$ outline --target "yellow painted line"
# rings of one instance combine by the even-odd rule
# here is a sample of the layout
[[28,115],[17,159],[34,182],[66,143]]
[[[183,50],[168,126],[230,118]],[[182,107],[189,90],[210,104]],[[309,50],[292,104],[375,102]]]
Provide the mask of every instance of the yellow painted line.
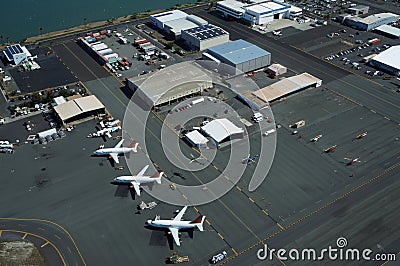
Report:
[[1,229],[0,232],[0,238],[1,236],[3,231]]
[[240,187],[238,186],[236,186],[236,188],[237,190],[242,191]]
[[187,201],[188,199],[185,194],[182,194],[183,198],[185,198]]
[[229,181],[231,181],[230,178],[225,175],[224,174],[224,178],[228,180]]
[[219,233],[218,234],[218,235],[223,241],[224,237]]
[[239,255],[236,250],[232,247],[231,249],[234,253],[236,257],[237,256]]
[[54,234],[55,237],[59,239],[61,239],[58,235]]
[[278,223],[277,224],[283,231],[285,228],[283,226]]
[[38,229],[44,231],[45,231],[45,229],[40,227],[36,229]]
[[385,116],[384,117],[385,119],[390,121],[391,119]]
[[218,169],[214,164],[213,166],[217,171]]
[[263,209],[262,212],[267,215],[269,215],[267,211]]
[[26,238],[28,234],[26,233],[25,233],[22,238],[23,239],[25,239]]
[[374,113],[376,113],[376,111],[372,109],[370,111]]
[[70,248],[71,247],[67,247],[68,251],[72,254],[72,252]]
[[197,208],[197,207],[194,206],[193,208],[194,208],[196,212],[200,212],[199,211]]
[[158,164],[154,162],[155,163],[153,163],[155,167],[158,167]]
[[249,200],[253,203],[256,202],[250,197],[249,196]]
[[41,245],[41,248],[45,247],[47,245],[51,242],[48,241],[46,242],[45,243]]
[[207,219],[205,220],[208,225],[211,225],[210,221]]

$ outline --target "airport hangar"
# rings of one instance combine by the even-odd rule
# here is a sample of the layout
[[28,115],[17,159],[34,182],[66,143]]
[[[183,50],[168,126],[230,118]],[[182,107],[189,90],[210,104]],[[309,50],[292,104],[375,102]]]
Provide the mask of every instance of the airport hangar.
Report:
[[203,59],[210,59],[219,63],[221,62],[233,66],[236,70],[236,74],[240,74],[240,71],[244,73],[250,72],[270,65],[271,61],[271,53],[268,52],[253,44],[243,40],[239,38],[239,40],[234,41],[223,44],[209,48],[207,52],[203,53]]
[[74,122],[88,117],[100,114],[105,113],[105,107],[98,99],[94,94],[89,96],[81,97],[76,97],[66,102],[60,104],[54,107],[55,112],[64,125],[68,123]]
[[184,97],[187,97],[191,95],[199,95],[205,89],[213,87],[212,80],[203,70],[194,63],[181,63],[160,71],[151,73],[147,75],[143,75],[131,78],[128,79],[128,85],[143,102],[147,107],[151,108],[172,103]]
[[222,12],[225,16],[243,20],[251,25],[260,25],[269,23],[276,19],[289,18],[293,18],[302,14],[302,10],[294,6],[287,4],[282,1],[254,1],[254,3],[248,4],[243,3],[235,0],[225,0],[217,2],[216,10]]
[[172,10],[174,11],[169,11],[157,14],[150,16],[150,22],[156,27],[166,32],[172,36],[177,40],[181,38],[182,31],[187,30],[201,26],[209,25],[207,21],[195,15],[189,15],[183,11],[177,10]]
[[378,27],[398,20],[399,19],[399,15],[391,13],[381,13],[377,14],[374,14],[364,18],[349,16],[345,17],[343,23],[344,24],[348,26],[359,30],[368,31],[372,30]]
[[229,33],[221,28],[211,24],[201,26],[189,29],[182,31],[181,37],[191,49],[196,50],[202,51],[214,46],[229,42]]
[[378,68],[382,70],[398,77],[400,77],[400,45],[396,45],[398,46],[393,46],[375,56],[369,60],[369,64],[374,67]]
[[322,80],[306,72],[301,74],[294,76],[282,79],[275,83],[260,89],[256,91],[245,91],[238,94],[238,99],[246,103],[254,110],[259,110],[264,108],[268,106],[268,103],[277,100],[294,93],[300,90],[311,87],[318,87],[322,85]]

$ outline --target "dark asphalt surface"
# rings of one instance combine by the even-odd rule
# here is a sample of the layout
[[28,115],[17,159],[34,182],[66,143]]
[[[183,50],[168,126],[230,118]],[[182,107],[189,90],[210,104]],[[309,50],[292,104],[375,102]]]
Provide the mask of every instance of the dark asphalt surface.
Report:
[[[81,256],[74,241],[66,230],[60,226],[50,221],[30,219],[14,219],[12,218],[8,219],[0,218],[0,231],[2,232],[0,239],[10,239],[10,234],[18,234],[19,239],[25,239],[34,242],[39,249],[41,253],[44,253],[47,265],[85,265],[85,262]],[[24,236],[26,232],[28,234]]]
[[[399,114],[398,101],[388,93],[379,89],[379,85],[331,65],[287,45],[269,39],[251,31],[234,22],[226,22],[199,9],[195,12],[212,23],[221,25],[230,32],[233,39],[241,36],[273,53],[273,60],[287,66],[297,73],[306,71],[322,79],[324,87],[300,92],[272,105],[276,122],[283,126],[277,130],[278,143],[274,163],[264,183],[252,194],[246,190],[250,176],[247,172],[236,187],[220,199],[209,204],[197,207],[200,212],[206,215],[205,232],[195,232],[193,240],[185,232],[181,235],[183,242],[182,246],[172,248],[182,255],[188,255],[195,265],[206,265],[209,258],[223,250],[228,250],[228,256],[240,255],[229,261],[232,265],[250,265],[258,263],[255,253],[260,246],[254,245],[264,241],[275,248],[291,246],[308,247],[310,242],[316,247],[334,244],[338,237],[345,235],[352,246],[361,248],[367,246],[376,251],[377,243],[388,250],[399,250],[398,212],[397,181],[399,158],[399,127],[393,121]],[[11,156],[1,154],[0,200],[10,202],[1,211],[2,217],[35,217],[55,221],[66,228],[74,238],[88,265],[124,265],[132,263],[139,265],[160,265],[172,252],[163,232],[151,231],[143,228],[145,220],[161,214],[163,218],[171,217],[176,207],[160,203],[155,209],[136,214],[136,206],[141,200],[148,201],[154,200],[146,193],[133,199],[127,190],[110,185],[109,181],[117,175],[128,174],[128,170],[116,171],[105,158],[92,158],[88,155],[104,141],[100,139],[85,139],[86,135],[94,131],[95,121],[90,121],[80,125],[64,139],[42,146],[23,145]],[[120,88],[121,84],[112,77],[102,77],[95,72],[90,73],[88,65],[96,62],[88,57],[78,68],[86,69],[80,77],[87,77],[89,81],[84,83],[106,106],[115,117],[121,119],[128,99]],[[155,162],[168,174],[175,169],[162,157],[154,155],[151,159]],[[288,125],[303,118],[307,122],[296,137],[292,135]],[[156,154],[161,152],[159,141],[155,138],[150,140],[147,148]],[[161,122],[152,116],[148,128],[157,132]],[[345,157],[351,158],[360,157],[361,163],[347,167]],[[333,154],[321,154],[323,149],[335,144],[339,146]],[[354,141],[355,136],[366,130],[370,133],[364,140]],[[197,215],[191,207],[184,218],[190,219]],[[324,135],[316,144],[308,140],[318,134]],[[137,169],[142,167],[141,155],[137,154]],[[259,140],[254,136],[252,145],[257,146]],[[116,140],[107,139],[107,145],[112,145]],[[264,263],[268,265],[280,265],[280,262]],[[216,166],[223,165],[223,161],[217,162]],[[387,114],[392,120],[384,119]],[[75,63],[71,60],[70,69]],[[68,57],[75,57],[72,52]],[[341,195],[348,195],[343,200]],[[20,200],[29,197],[27,201]]]

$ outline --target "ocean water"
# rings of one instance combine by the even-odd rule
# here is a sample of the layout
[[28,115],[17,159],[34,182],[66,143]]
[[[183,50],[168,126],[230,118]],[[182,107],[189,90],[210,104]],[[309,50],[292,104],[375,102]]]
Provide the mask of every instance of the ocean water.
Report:
[[18,42],[25,38],[50,32],[69,28],[91,22],[110,19],[141,12],[148,10],[165,9],[172,7],[177,4],[193,3],[197,0],[114,0],[57,0],[5,0],[1,2],[0,27],[0,44],[9,41]]

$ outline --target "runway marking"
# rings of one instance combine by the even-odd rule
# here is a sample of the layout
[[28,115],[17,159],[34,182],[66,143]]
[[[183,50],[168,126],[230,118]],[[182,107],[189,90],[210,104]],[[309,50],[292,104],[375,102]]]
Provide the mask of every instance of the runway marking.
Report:
[[48,242],[45,242],[45,243],[41,245],[41,249],[42,248],[48,245],[50,242],[46,241]]
[[224,238],[219,232],[217,233],[219,237],[223,240]]
[[218,172],[218,167],[214,165],[213,166]]
[[[86,263],[80,251],[71,235],[65,228],[58,224],[52,221],[40,219],[28,218],[0,218],[0,220],[17,221],[28,221],[43,222],[51,224],[59,228],[66,234],[73,244],[75,248],[78,253],[81,260],[84,266],[86,266]],[[63,258],[61,253],[57,247],[51,242],[49,241],[52,246],[57,252],[63,263],[63,265],[66,265],[64,258]],[[48,240],[41,236],[31,233],[29,233],[29,234],[42,239],[48,241]],[[16,232],[25,233],[25,232],[13,230],[2,230],[5,231]]]
[[269,215],[267,211],[263,209],[262,212],[266,215],[268,216]]
[[210,221],[207,219],[205,220],[208,225],[211,225]]
[[58,235],[54,234],[54,236],[60,240],[61,239]]
[[231,246],[231,250],[234,252],[235,256],[238,256],[239,255],[236,250],[232,247]]
[[70,253],[72,254],[72,252],[69,246],[67,248]]
[[[245,253],[251,249],[261,244],[275,236],[292,227],[299,224],[309,218],[315,215],[326,208],[343,199],[348,197],[351,194],[357,191],[371,183],[377,180],[386,174],[400,166],[400,162],[398,162],[374,177],[353,188],[353,189],[345,193],[331,201],[304,216],[279,230],[266,237],[243,251],[239,252],[239,256]],[[232,260],[238,256],[233,257],[231,256],[224,261],[224,263],[228,262]]]
[[25,239],[28,234],[26,233],[25,233],[22,238],[23,239]]
[[370,111],[374,113],[376,113],[376,111],[372,109]]
[[251,197],[247,198],[253,203],[255,202]]
[[236,186],[236,189],[240,191],[242,191],[242,189],[238,186]]
[[37,229],[44,231],[46,230],[44,228],[38,227]]
[[384,120],[385,119],[390,121],[392,119],[388,118],[390,117],[384,116]]
[[0,238],[1,236],[3,231],[1,229],[0,232]]
[[18,225],[23,227],[27,225],[24,224],[18,224]]
[[196,212],[200,212],[199,211],[196,207],[197,206],[193,206],[193,207]]

